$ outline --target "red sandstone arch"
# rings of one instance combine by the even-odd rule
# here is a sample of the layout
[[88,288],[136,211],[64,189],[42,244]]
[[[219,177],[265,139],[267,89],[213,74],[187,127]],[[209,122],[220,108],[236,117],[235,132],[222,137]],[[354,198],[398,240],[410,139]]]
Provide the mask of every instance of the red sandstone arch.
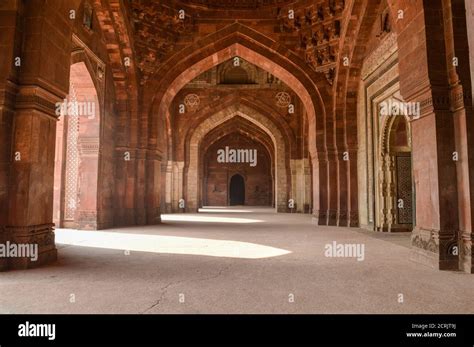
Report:
[[58,123],[54,188],[54,219],[58,226],[85,229],[97,229],[98,223],[98,194],[99,154],[101,127],[100,123],[101,113],[101,104],[96,87],[97,83],[91,74],[91,66],[86,60],[77,62],[71,65],[70,84],[74,88],[69,91],[68,102],[88,103],[88,111],[94,110],[92,114],[62,115]]
[[[198,111],[195,118],[199,119],[201,114],[216,113],[233,106],[240,105],[250,108],[261,114],[266,116],[269,120],[275,124],[275,125],[284,136],[285,146],[289,149],[288,154],[293,154],[291,146],[292,143],[296,143],[296,135],[285,119],[272,108],[262,102],[262,101],[255,98],[251,98],[239,96],[230,95],[217,101]],[[189,148],[189,140],[192,133],[190,130],[186,135],[177,145],[178,149],[180,146],[184,152]],[[199,126],[200,121],[194,121],[189,129],[194,129]]]
[[168,114],[171,103],[175,95],[183,86],[203,72],[219,64],[236,56],[240,56],[247,61],[273,74],[292,88],[302,101],[308,114],[309,126],[315,130],[309,132],[309,147],[312,154],[317,155],[317,148],[319,153],[324,151],[324,118],[327,112],[321,96],[331,101],[331,96],[326,93],[326,83],[324,75],[313,72],[299,57],[276,42],[251,29],[239,23],[234,23],[215,33],[206,37],[181,51],[164,64],[157,74],[163,77],[147,88],[149,93],[146,98],[150,100],[150,113],[149,142],[151,146],[156,145],[156,123],[153,119],[157,115]]
[[263,129],[255,127],[253,123],[246,119],[241,117],[234,117],[221,124],[207,133],[202,142],[202,145],[200,151],[200,159],[202,159],[202,155],[216,142],[234,132],[238,132],[261,144],[265,147],[269,154],[273,165],[275,157],[274,154],[275,149],[273,141]]
[[[275,161],[275,149],[273,141],[266,132],[259,128],[256,128],[253,123],[241,117],[234,117],[209,132],[203,140],[200,152],[200,162],[204,164],[204,155],[213,144],[232,133],[239,133],[263,145],[269,155],[270,161],[271,185],[272,189],[271,196],[274,197]],[[286,160],[287,166],[287,177],[290,178],[291,172],[288,164],[288,160]],[[200,174],[203,175],[202,164],[200,170]],[[289,180],[288,183],[290,185]]]
[[[157,140],[157,132],[156,117],[165,115],[169,120],[169,108],[173,99],[179,90],[194,78],[203,72],[233,57],[238,56],[272,74],[287,84],[301,99],[308,117],[308,143],[313,165],[314,199],[314,206],[317,211],[326,209],[327,185],[325,130],[325,117],[332,99],[324,74],[314,72],[301,58],[279,43],[240,23],[234,23],[200,40],[180,51],[163,64],[156,75],[161,77],[146,87],[143,101],[151,107],[141,115],[142,135],[148,134],[149,148],[156,148]],[[329,105],[323,104],[323,98],[330,101]]]
[[273,142],[267,133],[259,128],[256,128],[253,123],[241,117],[234,117],[207,133],[202,142],[202,145],[200,149],[200,166],[199,171],[201,186],[199,199],[200,203],[204,203],[206,197],[207,181],[204,179],[205,175],[206,159],[210,155],[209,150],[217,144],[222,142],[224,140],[231,139],[234,135],[238,134],[258,144],[263,145],[264,151],[264,155],[268,160],[269,165],[268,170],[267,183],[269,182],[269,189],[268,193],[270,198],[269,203],[273,205],[272,202],[274,194],[274,183],[275,175],[274,171],[275,161],[275,151]]
[[197,210],[199,201],[198,192],[199,183],[198,180],[198,164],[199,150],[202,139],[213,129],[236,116],[242,117],[253,123],[265,131],[272,139],[276,148],[275,159],[276,192],[275,197],[275,204],[278,210],[286,210],[286,205],[289,191],[288,188],[287,169],[285,163],[281,158],[286,158],[286,151],[282,135],[276,126],[272,123],[264,116],[245,106],[238,107],[234,105],[213,115],[200,124],[192,133],[189,143],[188,167],[185,171],[185,185],[187,206],[189,210],[193,211]]

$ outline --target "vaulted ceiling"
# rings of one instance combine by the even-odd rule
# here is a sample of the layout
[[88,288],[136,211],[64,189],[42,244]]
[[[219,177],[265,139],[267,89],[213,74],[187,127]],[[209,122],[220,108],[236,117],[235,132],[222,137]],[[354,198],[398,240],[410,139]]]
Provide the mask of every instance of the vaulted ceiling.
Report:
[[286,5],[290,3],[295,2],[294,0],[182,0],[180,3],[197,6],[195,5],[201,6],[206,8],[227,9],[242,9],[246,10],[251,9],[257,9],[265,7],[279,6]]
[[314,71],[324,73],[331,85],[333,80],[339,49],[345,2],[344,0],[324,0],[302,1],[274,0],[194,0],[180,1],[165,0],[161,1],[140,0],[127,2],[130,24],[133,34],[134,48],[137,58],[141,84],[145,85],[163,63],[188,45],[203,37],[237,21],[258,31],[276,42],[284,44],[286,48],[299,55]]

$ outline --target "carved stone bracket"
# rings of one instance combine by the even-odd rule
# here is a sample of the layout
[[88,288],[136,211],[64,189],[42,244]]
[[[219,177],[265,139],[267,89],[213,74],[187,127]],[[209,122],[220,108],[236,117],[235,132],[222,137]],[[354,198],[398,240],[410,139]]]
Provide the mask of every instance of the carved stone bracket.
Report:
[[155,73],[160,63],[175,50],[176,44],[181,37],[189,36],[192,34],[193,22],[190,15],[181,9],[173,8],[157,2],[144,2],[134,1],[130,3],[132,16],[132,22],[134,30],[136,34],[135,43],[138,62],[138,68],[142,74],[140,84],[145,84],[151,75]]

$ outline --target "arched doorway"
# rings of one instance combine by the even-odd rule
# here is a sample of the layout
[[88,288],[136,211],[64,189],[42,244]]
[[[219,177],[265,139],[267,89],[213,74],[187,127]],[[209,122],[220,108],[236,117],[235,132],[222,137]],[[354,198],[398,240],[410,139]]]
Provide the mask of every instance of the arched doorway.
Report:
[[229,186],[229,205],[233,206],[238,205],[244,205],[245,203],[245,181],[243,177],[239,174],[234,174],[231,178]]
[[[209,132],[203,139],[201,143],[199,162],[200,192],[199,200],[201,206],[230,206],[230,178],[237,173],[244,177],[245,185],[245,206],[272,206],[273,199],[274,174],[275,149],[271,138],[262,130],[249,121],[241,117],[235,117],[228,120]],[[225,152],[226,148],[230,152],[237,149],[242,153],[242,161],[233,162],[226,160],[222,161],[218,153]],[[253,160],[253,165],[246,160]]]
[[400,227],[411,231],[413,215],[413,202],[412,176],[411,153],[411,148],[409,132],[409,124],[406,118],[402,116],[399,116],[392,125],[392,129],[390,135],[389,153],[394,157],[395,167],[396,204],[397,202],[396,224]]
[[388,119],[384,134],[385,138],[382,144],[381,155],[382,163],[380,179],[381,194],[380,199],[382,207],[380,210],[383,214],[382,219],[381,231],[411,231],[413,224],[413,190],[412,177],[410,125],[406,116],[400,115]]
[[[278,160],[278,158],[285,158],[287,151],[283,135],[277,126],[264,116],[245,104],[235,104],[221,110],[201,123],[189,136],[189,163],[184,176],[187,199],[187,207],[189,211],[195,210],[191,207],[195,204],[202,206],[207,204],[212,206],[219,205],[228,204],[230,200],[224,193],[228,193],[228,187],[224,188],[217,186],[211,185],[212,193],[221,193],[223,201],[217,203],[209,198],[209,194],[201,194],[203,201],[201,205],[198,189],[205,191],[200,183],[199,175],[200,149],[203,143],[207,143],[206,136],[214,129],[218,129],[219,126],[225,126],[226,122],[239,117],[246,121],[250,122],[254,128],[259,128],[266,133],[274,147],[273,152],[275,156],[273,160],[274,166],[268,174],[269,180],[274,187],[272,190],[268,189],[269,194],[275,202],[277,206],[284,206],[277,211],[286,211],[287,207],[286,203],[288,194],[288,181],[287,176],[289,173],[286,160]],[[246,181],[247,185],[247,203],[252,206],[270,206],[271,202],[248,203],[251,199],[256,195],[262,199],[264,190],[257,191],[255,186],[260,184],[253,185],[252,182]],[[261,173],[261,169],[262,158],[259,158],[257,171]],[[246,170],[232,169],[232,172],[240,172],[246,174]],[[231,175],[226,175],[225,182],[227,183]],[[225,144],[217,148],[224,148],[229,144]],[[257,153],[264,153],[263,149]],[[268,160],[267,162],[271,165],[272,161]],[[271,159],[270,154],[267,158]],[[211,150],[210,153],[216,153]]]
[[100,104],[98,94],[90,73],[85,62],[78,62],[70,66],[70,83],[69,96],[56,108],[59,115],[56,138],[53,221],[58,228],[98,229],[98,205],[97,201],[99,161],[100,133]]

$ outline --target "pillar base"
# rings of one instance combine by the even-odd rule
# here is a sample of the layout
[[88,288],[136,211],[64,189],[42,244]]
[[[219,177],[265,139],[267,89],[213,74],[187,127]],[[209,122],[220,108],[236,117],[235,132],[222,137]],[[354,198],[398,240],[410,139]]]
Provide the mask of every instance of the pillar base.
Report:
[[347,212],[345,211],[338,211],[336,216],[337,218],[337,226],[343,227],[347,227],[349,222],[348,219]]
[[161,212],[159,208],[154,208],[156,209],[152,209],[146,210],[146,225],[154,225],[161,224]]
[[25,257],[11,256],[0,262],[0,270],[17,269],[27,269],[41,266],[57,261],[57,250],[55,245],[54,224],[42,224],[44,225],[12,227],[14,226],[6,227],[7,235],[10,235],[9,240],[10,244],[23,245],[37,245],[37,259],[34,259],[30,256]]
[[313,216],[312,220],[313,224],[318,225],[327,225],[327,216],[325,211],[316,210],[313,212]]
[[438,269],[439,265],[439,255],[436,253],[413,246],[410,253],[410,260],[412,261],[420,264],[434,269]]
[[412,249],[410,259],[415,262],[440,270],[457,271],[459,270],[459,248],[457,254],[453,252],[455,246],[457,246],[457,241],[453,235],[455,233],[443,233],[438,230],[429,230],[418,227],[414,227],[411,238],[412,244]]
[[469,232],[465,232],[461,234],[460,241],[460,250],[459,266],[460,270],[470,274],[474,273],[474,264],[473,262],[474,260],[472,244],[473,235]]

